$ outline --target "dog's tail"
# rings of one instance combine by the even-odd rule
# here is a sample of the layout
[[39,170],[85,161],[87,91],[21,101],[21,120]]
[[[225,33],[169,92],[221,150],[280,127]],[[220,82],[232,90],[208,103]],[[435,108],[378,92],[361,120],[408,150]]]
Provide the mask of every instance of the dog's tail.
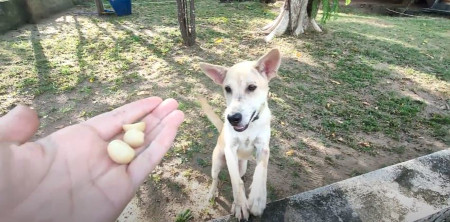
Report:
[[220,133],[221,129],[222,131],[223,123],[220,117],[213,111],[212,107],[208,104],[207,100],[203,97],[198,96],[198,99],[200,103],[202,109],[206,114],[207,117],[217,129]]

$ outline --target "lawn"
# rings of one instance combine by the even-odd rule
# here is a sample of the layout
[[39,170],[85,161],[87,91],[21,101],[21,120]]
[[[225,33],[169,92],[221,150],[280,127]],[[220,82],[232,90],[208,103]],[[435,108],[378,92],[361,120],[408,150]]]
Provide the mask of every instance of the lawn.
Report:
[[[206,62],[230,66],[238,61],[256,59],[272,48],[279,48],[282,53],[282,64],[279,71],[279,77],[271,82],[270,105],[273,114],[272,127],[271,154],[268,176],[268,197],[270,201],[322,186],[367,172],[450,147],[450,24],[446,18],[419,16],[411,18],[361,14],[352,10],[342,10],[336,18],[323,25],[324,33],[309,32],[299,37],[281,36],[266,44],[257,29],[276,18],[281,1],[272,6],[253,2],[219,4],[217,0],[196,0],[198,44],[190,48],[183,46],[178,28],[176,2],[137,0],[133,3],[133,15],[123,17],[96,17],[94,3],[89,2],[33,25],[27,25],[0,36],[0,115],[4,114],[18,103],[32,105],[38,112],[42,122],[37,137],[47,135],[65,126],[76,123],[129,102],[152,95],[176,98],[186,116],[173,147],[161,165],[149,177],[122,216],[121,220],[133,218],[145,221],[173,221],[178,213],[191,213],[195,222],[228,214],[231,207],[231,186],[226,170],[221,173],[220,196],[213,204],[206,200],[210,179],[211,156],[218,134],[203,114],[195,98],[196,94],[206,96],[219,114],[225,109],[221,89],[200,71],[198,62]],[[244,179],[247,188],[251,182],[254,163],[251,163]]]

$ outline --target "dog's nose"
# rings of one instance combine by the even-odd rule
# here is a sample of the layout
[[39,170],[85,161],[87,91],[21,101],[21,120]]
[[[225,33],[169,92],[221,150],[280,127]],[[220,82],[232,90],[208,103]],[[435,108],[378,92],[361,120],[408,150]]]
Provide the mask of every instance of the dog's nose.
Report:
[[235,113],[237,114],[229,115],[228,114],[227,118],[230,123],[230,124],[234,126],[239,124],[242,119],[242,115],[239,113]]

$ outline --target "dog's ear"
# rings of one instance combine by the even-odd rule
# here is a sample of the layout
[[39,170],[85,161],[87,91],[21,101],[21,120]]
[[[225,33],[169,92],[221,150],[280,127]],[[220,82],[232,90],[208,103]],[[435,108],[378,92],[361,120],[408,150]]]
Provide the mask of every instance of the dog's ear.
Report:
[[281,61],[281,57],[280,53],[278,49],[272,49],[272,50],[258,60],[256,64],[256,69],[262,74],[266,76],[268,80],[269,80],[276,76],[277,75],[277,71],[280,65]]
[[204,73],[208,76],[217,84],[222,85],[226,75],[227,69],[226,67],[215,65],[210,64],[206,63],[200,63],[200,67]]

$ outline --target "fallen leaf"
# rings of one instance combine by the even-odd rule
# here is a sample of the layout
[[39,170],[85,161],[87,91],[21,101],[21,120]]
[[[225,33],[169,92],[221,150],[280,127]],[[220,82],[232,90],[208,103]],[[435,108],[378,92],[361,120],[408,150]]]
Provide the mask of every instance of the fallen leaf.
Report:
[[425,55],[432,59],[434,59],[434,57],[426,53],[425,54]]
[[93,77],[92,76],[89,80],[90,83],[94,82],[95,78]]
[[146,91],[145,91],[140,91],[136,94],[139,95],[145,95],[150,93]]
[[364,101],[364,102],[361,103],[365,105],[367,106],[370,106],[370,103]]
[[219,44],[217,43],[222,43],[223,41],[223,39],[221,38],[219,38],[215,40],[214,43]]
[[337,140],[341,142],[344,142],[344,139],[341,137],[340,136]]
[[331,104],[330,106],[330,103],[327,103],[326,106],[328,108],[330,108]]
[[301,52],[296,52],[296,57],[299,58],[302,56]]
[[366,147],[370,147],[370,143],[368,142],[360,142],[359,145]]
[[338,85],[342,84],[339,82],[334,80],[330,80],[331,82],[336,84]]
[[287,157],[288,156],[292,156],[294,154],[294,150],[290,150],[286,152]]

